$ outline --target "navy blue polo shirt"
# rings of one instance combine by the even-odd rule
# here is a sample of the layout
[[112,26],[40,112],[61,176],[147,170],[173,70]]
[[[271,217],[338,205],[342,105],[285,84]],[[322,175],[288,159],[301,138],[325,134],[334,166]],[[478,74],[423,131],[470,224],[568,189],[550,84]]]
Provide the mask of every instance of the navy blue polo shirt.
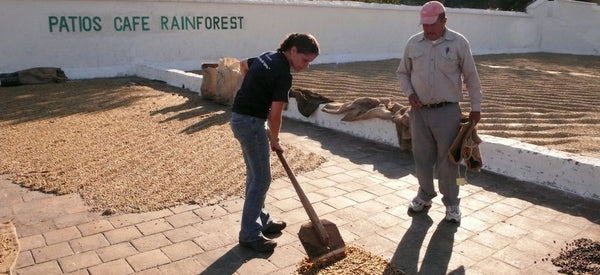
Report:
[[288,102],[289,91],[292,85],[292,77],[288,60],[282,52],[267,52],[257,57],[248,59],[248,71],[236,96],[232,107],[232,111],[238,113],[252,116],[264,119],[267,119],[270,108],[272,102],[279,101]]

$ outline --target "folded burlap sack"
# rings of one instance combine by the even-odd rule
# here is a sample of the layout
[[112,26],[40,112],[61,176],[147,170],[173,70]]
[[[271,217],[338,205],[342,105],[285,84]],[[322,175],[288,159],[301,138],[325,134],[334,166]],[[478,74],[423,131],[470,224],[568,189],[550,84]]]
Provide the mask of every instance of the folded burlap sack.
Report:
[[457,164],[464,160],[465,164],[469,171],[475,172],[479,172],[483,165],[482,157],[480,152],[479,145],[482,141],[477,134],[475,127],[468,119],[468,117],[463,117],[461,120],[459,133],[448,150],[448,155],[451,162]]

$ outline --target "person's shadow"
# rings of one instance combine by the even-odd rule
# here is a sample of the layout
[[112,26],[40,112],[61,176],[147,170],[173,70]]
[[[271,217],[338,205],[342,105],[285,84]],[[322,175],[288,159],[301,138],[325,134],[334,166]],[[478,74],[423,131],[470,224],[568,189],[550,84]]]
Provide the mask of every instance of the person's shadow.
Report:
[[454,236],[457,230],[458,224],[442,220],[438,225],[432,236],[425,253],[419,272],[419,274],[464,274],[464,269],[462,267],[450,272],[447,271],[449,262],[452,254],[454,241]]
[[427,213],[429,209],[429,207],[416,214],[409,210],[408,214],[413,218],[410,226],[402,238],[391,260],[391,263],[403,271],[408,274],[417,274],[417,268],[420,250],[428,230],[431,226],[434,223]]
[[449,222],[442,220],[438,225],[430,240],[420,268],[418,267],[419,255],[421,247],[429,229],[433,223],[432,219],[428,214],[429,207],[421,212],[415,213],[409,210],[408,213],[412,218],[412,222],[406,233],[402,238],[391,260],[391,264],[402,270],[407,274],[464,274],[464,269],[460,268],[448,273],[447,270],[452,252],[454,240],[454,235],[457,230],[458,224]]
[[225,275],[229,275],[233,274],[245,263],[252,259],[257,258],[267,259],[271,256],[273,252],[263,253],[253,251],[237,245],[233,247],[199,274],[200,275],[212,275],[216,274]]

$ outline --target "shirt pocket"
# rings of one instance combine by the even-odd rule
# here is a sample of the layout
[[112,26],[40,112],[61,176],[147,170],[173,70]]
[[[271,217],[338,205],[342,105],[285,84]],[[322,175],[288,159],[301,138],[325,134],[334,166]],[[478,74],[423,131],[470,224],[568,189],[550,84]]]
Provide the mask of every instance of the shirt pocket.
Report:
[[422,50],[414,49],[410,49],[408,56],[411,61],[412,67],[414,71],[425,71],[427,68],[427,60],[426,60],[424,52]]
[[449,47],[446,47],[442,53],[441,52],[441,57],[439,58],[440,62],[439,66],[440,70],[446,73],[452,73],[458,71],[459,67],[459,59],[457,50]]

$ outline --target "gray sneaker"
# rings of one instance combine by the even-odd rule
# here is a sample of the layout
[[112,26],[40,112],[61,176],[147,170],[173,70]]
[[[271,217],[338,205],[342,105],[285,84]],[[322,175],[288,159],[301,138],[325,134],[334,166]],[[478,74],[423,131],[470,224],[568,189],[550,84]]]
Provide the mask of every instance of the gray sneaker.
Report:
[[446,209],[446,213],[445,220],[451,222],[460,223],[461,219],[461,212],[458,205],[453,205],[455,206],[447,206]]
[[409,209],[415,212],[421,212],[425,207],[433,205],[432,204],[432,200],[426,201],[418,197],[415,197],[411,202],[409,205]]

